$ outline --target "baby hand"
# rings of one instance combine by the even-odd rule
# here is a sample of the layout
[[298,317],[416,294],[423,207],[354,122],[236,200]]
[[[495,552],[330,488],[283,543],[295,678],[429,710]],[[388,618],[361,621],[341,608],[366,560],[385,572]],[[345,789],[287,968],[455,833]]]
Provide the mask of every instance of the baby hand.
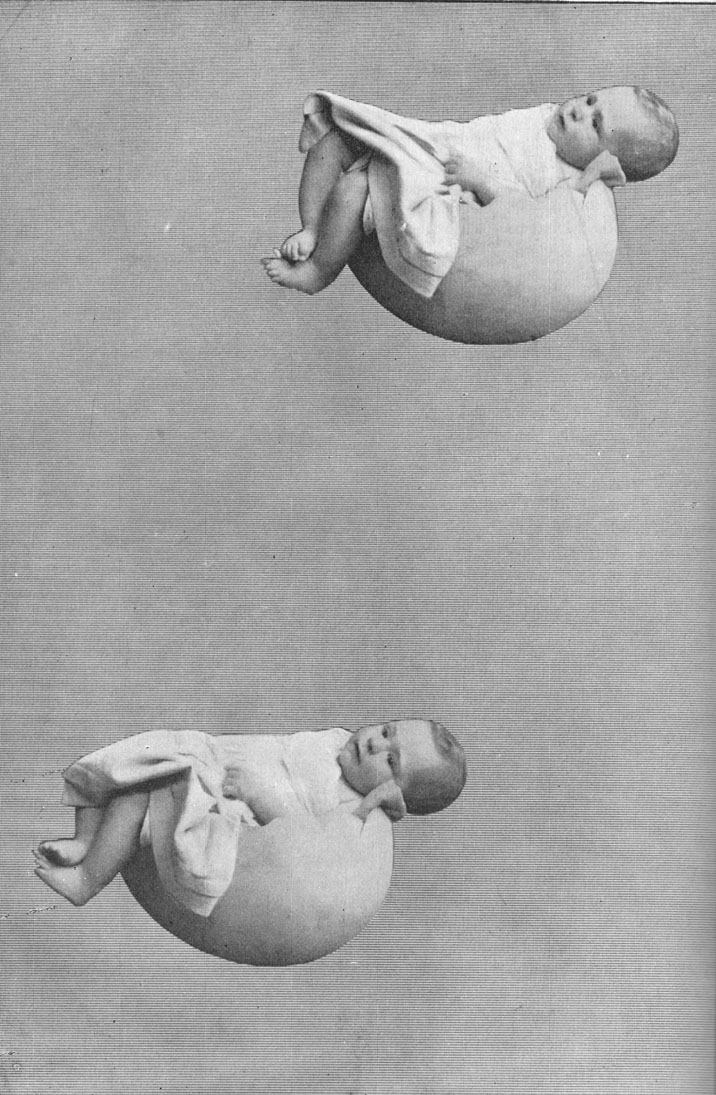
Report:
[[457,185],[465,192],[470,192],[475,195],[477,202],[482,205],[488,205],[497,195],[498,191],[495,182],[488,169],[477,159],[465,153],[459,148],[454,148],[443,165],[446,188]]
[[626,178],[617,157],[605,149],[586,167],[585,174],[588,185],[599,179],[611,188],[626,185]]
[[392,822],[396,822],[402,819],[406,814],[407,810],[402,792],[394,780],[390,780],[377,787],[371,794],[376,796],[375,806],[381,807]]
[[224,798],[235,800],[243,799],[245,797],[242,788],[241,778],[242,774],[241,769],[236,767],[228,766],[224,771],[222,787],[222,794]]
[[475,174],[475,166],[470,157],[461,152],[456,150],[444,164],[445,180],[447,186],[459,185],[464,190],[472,190],[472,180]]
[[407,812],[402,793],[395,781],[389,780],[370,791],[360,802],[354,812],[358,818],[365,822],[369,814],[377,808],[382,808],[389,819],[393,822],[400,820]]

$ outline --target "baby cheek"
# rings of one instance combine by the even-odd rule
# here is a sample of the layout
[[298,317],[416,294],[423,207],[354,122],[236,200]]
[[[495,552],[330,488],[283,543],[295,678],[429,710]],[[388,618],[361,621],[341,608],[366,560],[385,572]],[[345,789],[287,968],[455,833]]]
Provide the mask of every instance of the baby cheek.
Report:
[[380,784],[394,778],[393,775],[393,771],[386,757],[382,755],[375,769],[376,773],[376,777]]

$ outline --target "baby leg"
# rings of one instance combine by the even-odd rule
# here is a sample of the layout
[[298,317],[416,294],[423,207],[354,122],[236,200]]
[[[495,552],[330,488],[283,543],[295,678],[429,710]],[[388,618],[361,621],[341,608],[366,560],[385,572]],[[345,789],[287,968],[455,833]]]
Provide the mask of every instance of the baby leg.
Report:
[[324,211],[320,224],[316,249],[307,260],[294,264],[281,257],[277,251],[274,257],[261,259],[267,274],[276,284],[313,295],[335,280],[363,239],[362,218],[368,191],[367,174],[363,171],[354,171],[342,176],[334,186]]
[[35,853],[36,866],[35,873],[45,884],[75,905],[82,906],[103,889],[116,875],[135,853],[138,847],[139,836],[148,805],[150,795],[146,792],[131,792],[115,797],[102,812],[101,819],[93,840],[82,862],[72,866],[55,865],[47,860],[39,851]]
[[279,248],[283,257],[292,262],[305,261],[315,249],[320,221],[327,201],[342,172],[356,159],[357,153],[337,130],[332,130],[311,147],[306,156],[299,192],[299,213],[303,229],[288,237]]
[[103,812],[102,808],[86,807],[75,807],[75,834],[73,838],[58,838],[51,841],[43,841],[39,846],[39,851],[42,857],[50,863],[63,866],[73,866],[81,862],[85,857],[100,824]]

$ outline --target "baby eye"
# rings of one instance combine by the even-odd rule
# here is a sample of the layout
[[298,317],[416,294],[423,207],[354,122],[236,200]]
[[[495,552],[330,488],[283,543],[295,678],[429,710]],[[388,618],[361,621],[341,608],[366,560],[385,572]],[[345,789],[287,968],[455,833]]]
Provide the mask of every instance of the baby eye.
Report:
[[381,734],[382,732],[382,737],[387,739],[389,735],[389,733],[388,728],[384,726],[382,729]]
[[587,96],[586,103],[589,107],[594,105],[596,101],[596,97],[591,94]]

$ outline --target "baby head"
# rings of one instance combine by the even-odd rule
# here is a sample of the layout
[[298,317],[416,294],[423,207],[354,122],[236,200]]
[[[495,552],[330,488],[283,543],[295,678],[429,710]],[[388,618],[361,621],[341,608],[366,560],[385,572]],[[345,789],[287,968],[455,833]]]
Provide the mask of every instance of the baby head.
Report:
[[362,796],[387,781],[394,780],[401,789],[408,813],[427,814],[443,809],[456,799],[462,790],[466,779],[466,764],[463,750],[456,738],[440,724],[429,720],[405,719],[361,727],[354,733],[338,755],[338,761],[346,782]]
[[566,101],[554,113],[547,124],[547,132],[561,159],[581,170],[602,151],[608,151],[617,157],[628,181],[642,181],[663,171],[675,157],[679,141],[679,131],[672,112],[663,100],[648,90],[633,86],[616,86],[589,93]]

